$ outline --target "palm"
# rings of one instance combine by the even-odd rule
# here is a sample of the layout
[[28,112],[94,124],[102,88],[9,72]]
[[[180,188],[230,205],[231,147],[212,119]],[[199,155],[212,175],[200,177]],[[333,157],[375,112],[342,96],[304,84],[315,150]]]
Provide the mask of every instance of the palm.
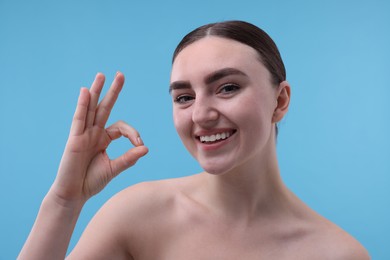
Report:
[[[123,122],[118,122],[106,129],[105,128],[106,121],[123,85],[124,79],[122,73],[117,75],[109,91],[99,105],[98,101],[104,82],[104,75],[98,74],[90,90],[84,89],[81,90],[69,137],[59,169],[55,184],[55,190],[57,195],[67,200],[82,199],[87,199],[101,190],[114,177],[122,171],[134,164],[140,157],[147,153],[147,149],[139,140],[137,131]],[[136,146],[115,160],[110,160],[106,152],[106,149],[112,140],[120,137],[125,135]]]
[[75,165],[78,166],[80,173],[75,174],[78,179],[83,186],[81,189],[87,196],[91,196],[103,188],[113,176],[110,164],[110,160],[105,151],[111,140],[105,130],[98,127],[93,127],[86,130],[82,135],[70,137],[67,146],[68,152],[72,155]]

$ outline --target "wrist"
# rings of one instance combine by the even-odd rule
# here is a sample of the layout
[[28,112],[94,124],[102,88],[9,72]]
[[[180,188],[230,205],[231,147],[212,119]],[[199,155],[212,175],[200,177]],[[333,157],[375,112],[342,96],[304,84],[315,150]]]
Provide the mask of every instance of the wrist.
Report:
[[51,208],[52,207],[60,208],[67,211],[77,213],[79,214],[87,200],[85,199],[68,199],[63,197],[59,195],[51,189],[50,189],[48,193],[46,195],[44,199],[42,204],[47,206]]

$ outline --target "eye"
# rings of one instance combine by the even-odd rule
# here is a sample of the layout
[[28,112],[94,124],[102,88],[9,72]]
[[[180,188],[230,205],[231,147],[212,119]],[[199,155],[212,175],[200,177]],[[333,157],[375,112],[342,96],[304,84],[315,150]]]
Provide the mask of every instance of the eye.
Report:
[[184,104],[188,102],[193,99],[195,99],[191,96],[187,95],[183,95],[179,96],[175,98],[174,97],[174,102],[180,104]]
[[231,83],[227,83],[227,84],[222,85],[218,92],[219,93],[224,94],[228,94],[233,93],[240,89],[240,88],[241,87],[236,84]]

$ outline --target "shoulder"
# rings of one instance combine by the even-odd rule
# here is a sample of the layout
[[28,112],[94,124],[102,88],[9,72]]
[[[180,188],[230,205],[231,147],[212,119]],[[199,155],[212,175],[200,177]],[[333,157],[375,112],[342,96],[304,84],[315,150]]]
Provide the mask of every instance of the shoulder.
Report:
[[180,192],[177,183],[181,181],[174,179],[168,180],[145,182],[139,183],[129,187],[115,195],[108,201],[104,207],[114,208],[116,213],[120,215],[124,214],[128,216],[131,215],[135,216],[140,215],[144,219],[152,213],[156,213],[163,208],[168,209],[166,208],[172,207]]
[[[184,195],[184,190],[191,185],[191,177],[184,177],[181,178],[144,182],[131,186],[120,192],[113,197],[103,206],[102,211],[110,212],[108,214],[117,219],[117,221],[123,221],[126,223],[132,223],[132,228],[135,233],[141,227],[146,229],[145,224],[149,227],[154,223],[168,223],[169,221],[174,215],[180,205]],[[145,229],[141,232],[145,234]]]
[[90,259],[118,259],[127,258],[143,246],[140,242],[145,241],[149,244],[155,236],[156,230],[166,223],[163,223],[170,219],[170,215],[173,210],[178,192],[175,186],[179,181],[172,180],[170,181],[163,181],[147,182],[134,185],[120,192],[107,201],[91,220],[70,256],[72,258],[80,259],[88,256]]
[[326,220],[324,220],[312,234],[310,237],[310,243],[313,250],[311,254],[316,256],[316,259],[353,260],[367,260],[371,259],[368,252],[362,245],[362,244],[349,234],[336,225]]
[[191,177],[185,177],[181,178],[169,179],[162,180],[138,183],[125,189],[117,194],[109,200],[108,204],[126,203],[126,204],[130,210],[137,208],[138,209],[142,208],[146,209],[150,207],[154,208],[154,207],[162,204],[165,205],[173,203],[182,193],[190,181]]
[[107,207],[113,207],[116,212],[115,220],[118,224],[117,227],[122,227],[123,236],[123,240],[127,246],[127,251],[135,256],[139,256],[149,251],[149,247],[161,248],[162,238],[166,241],[175,236],[175,231],[183,218],[183,207],[186,203],[186,197],[184,190],[191,184],[191,178],[184,178],[172,179],[140,183],[126,189],[114,196],[108,203]]

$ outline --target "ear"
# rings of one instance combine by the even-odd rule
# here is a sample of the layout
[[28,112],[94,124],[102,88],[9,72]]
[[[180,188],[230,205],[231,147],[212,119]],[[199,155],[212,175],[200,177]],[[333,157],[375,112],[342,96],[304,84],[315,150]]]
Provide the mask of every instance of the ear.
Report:
[[282,81],[279,85],[277,89],[276,96],[277,103],[274,112],[272,120],[273,123],[276,123],[280,121],[284,116],[287,112],[289,107],[291,93],[291,89],[289,83],[286,81]]

